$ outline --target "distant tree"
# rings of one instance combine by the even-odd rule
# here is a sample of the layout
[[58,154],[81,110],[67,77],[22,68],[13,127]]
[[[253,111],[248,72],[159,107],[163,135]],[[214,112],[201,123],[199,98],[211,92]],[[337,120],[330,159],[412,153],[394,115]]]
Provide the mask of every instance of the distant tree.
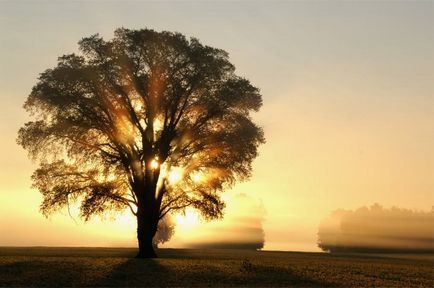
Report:
[[174,234],[175,230],[175,224],[173,220],[170,216],[166,215],[164,218],[159,221],[156,233],[154,237],[153,238],[153,242],[154,250],[156,247],[157,249],[159,244],[162,244],[169,241]]
[[416,211],[394,207],[387,209],[378,204],[375,204],[369,207],[363,207],[359,208],[354,211],[340,209],[333,212],[320,224],[318,232],[318,245],[323,251],[338,252],[399,253],[434,253],[434,213],[430,212]]
[[198,210],[208,219],[221,217],[224,205],[218,193],[238,180],[245,180],[250,176],[252,160],[257,156],[258,145],[264,142],[262,129],[252,122],[249,112],[258,110],[262,104],[261,94],[249,81],[236,75],[225,51],[203,45],[195,38],[187,39],[179,33],[139,30],[117,29],[113,39],[107,42],[97,34],[79,41],[80,53],[60,56],[57,66],[42,73],[24,105],[34,119],[19,130],[17,142],[27,150],[32,158],[39,160],[40,166],[32,175],[33,185],[44,195],[40,210],[47,215],[66,206],[72,201],[81,203],[81,216],[86,220],[95,214],[102,214],[107,210],[122,210],[128,207],[137,218],[137,231],[139,250],[137,257],[155,257],[152,241],[160,221],[166,214],[181,211],[190,206]]

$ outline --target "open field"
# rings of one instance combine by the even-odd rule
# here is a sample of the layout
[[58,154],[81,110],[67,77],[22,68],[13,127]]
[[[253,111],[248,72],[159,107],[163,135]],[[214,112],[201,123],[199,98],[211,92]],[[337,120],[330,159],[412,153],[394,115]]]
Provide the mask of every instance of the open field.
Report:
[[361,287],[434,287],[434,264],[432,255],[403,257],[396,255],[381,256],[377,255],[334,255],[322,253],[282,252],[262,252],[235,250],[209,250],[163,249],[159,251],[160,258],[142,260],[131,258],[136,254],[136,249],[116,248],[0,248],[0,286],[176,286],[285,286],[308,287],[352,286]]

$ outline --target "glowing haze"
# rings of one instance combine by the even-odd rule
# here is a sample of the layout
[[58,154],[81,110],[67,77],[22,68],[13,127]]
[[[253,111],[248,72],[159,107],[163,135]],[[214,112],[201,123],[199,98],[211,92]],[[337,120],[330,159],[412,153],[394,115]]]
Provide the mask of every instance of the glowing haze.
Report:
[[[316,234],[320,221],[336,208],[354,209],[377,202],[386,207],[395,206],[410,209],[430,211],[434,201],[434,55],[434,2],[328,2],[324,3],[278,2],[105,2],[101,1],[64,3],[53,1],[29,2],[1,1],[0,10],[0,245],[113,246],[135,246],[135,221],[127,213],[104,220],[96,219],[86,224],[77,218],[75,223],[66,211],[47,220],[37,211],[41,198],[38,192],[30,189],[30,176],[35,167],[27,158],[26,154],[15,142],[17,131],[28,118],[21,106],[41,72],[55,65],[58,56],[76,51],[78,39],[96,33],[110,39],[115,28],[122,27],[176,31],[200,39],[202,43],[226,50],[239,75],[243,75],[262,90],[264,106],[254,119],[264,127],[267,143],[260,148],[260,156],[256,159],[251,180],[237,185],[225,195],[228,202],[227,214],[221,222],[205,224],[190,211],[184,216],[176,216],[177,232],[166,247],[200,246],[216,240],[216,230],[230,239],[252,239],[259,243],[265,234],[265,249],[296,250],[318,250]],[[180,175],[170,175],[171,181],[179,181]]]

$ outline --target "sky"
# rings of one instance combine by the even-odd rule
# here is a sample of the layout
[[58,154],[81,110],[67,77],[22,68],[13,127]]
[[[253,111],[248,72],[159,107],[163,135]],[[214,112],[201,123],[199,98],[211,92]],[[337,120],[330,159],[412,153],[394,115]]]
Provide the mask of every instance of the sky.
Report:
[[337,208],[353,209],[378,203],[386,207],[394,206],[408,209],[430,211],[434,202],[434,2],[430,1],[216,1],[164,1],[160,2],[126,1],[0,1],[0,246],[17,245],[84,246],[135,246],[135,222],[126,214],[84,223],[79,219],[69,217],[67,212],[46,219],[38,212],[41,195],[31,188],[30,175],[37,165],[29,160],[25,151],[16,144],[17,131],[29,118],[22,106],[41,72],[54,66],[59,56],[77,51],[77,42],[83,37],[98,33],[110,40],[117,27],[178,31],[189,37],[195,37],[205,44],[226,50],[239,75],[247,78],[261,90],[264,106],[253,118],[264,128],[267,143],[260,147],[260,156],[254,161],[252,178],[236,185],[224,195],[230,202],[226,216],[219,224],[198,220],[190,221],[188,229],[179,224],[176,235],[165,247],[180,247],[205,235],[216,227],[239,227],[236,202],[240,195],[246,195],[253,204],[243,212],[261,220],[265,238],[265,250],[317,251],[317,233],[320,222]]

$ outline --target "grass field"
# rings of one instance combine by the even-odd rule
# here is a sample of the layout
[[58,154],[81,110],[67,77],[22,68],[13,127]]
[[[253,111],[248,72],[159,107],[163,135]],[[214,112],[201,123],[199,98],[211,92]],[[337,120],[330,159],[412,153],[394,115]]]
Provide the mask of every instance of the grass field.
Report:
[[159,251],[160,258],[140,260],[132,258],[136,254],[136,249],[88,248],[0,248],[0,286],[120,286],[124,287],[139,286],[266,286],[331,287],[434,287],[434,268],[433,255],[408,256],[390,255],[386,257],[371,255],[334,255],[322,253],[282,252],[262,252],[235,250],[209,250],[163,249]]

